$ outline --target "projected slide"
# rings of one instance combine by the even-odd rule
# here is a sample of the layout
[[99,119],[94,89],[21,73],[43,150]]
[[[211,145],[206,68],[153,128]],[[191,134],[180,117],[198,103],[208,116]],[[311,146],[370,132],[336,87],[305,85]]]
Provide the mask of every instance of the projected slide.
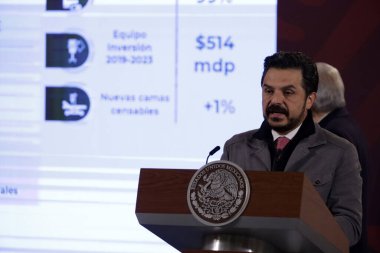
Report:
[[[139,168],[169,168],[196,169],[204,165],[208,152],[216,146],[221,146],[233,134],[259,127],[262,121],[260,80],[264,58],[276,51],[276,1],[247,0],[47,0],[14,1],[0,0],[0,248],[0,252],[177,252],[139,225],[134,213]],[[220,159],[220,151],[209,160]]]

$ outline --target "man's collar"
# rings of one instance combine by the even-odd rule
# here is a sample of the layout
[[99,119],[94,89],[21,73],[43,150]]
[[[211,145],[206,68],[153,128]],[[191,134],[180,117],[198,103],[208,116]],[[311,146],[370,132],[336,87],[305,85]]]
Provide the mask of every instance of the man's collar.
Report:
[[294,139],[292,138],[296,135],[302,124],[300,124],[300,125],[285,135],[282,135],[277,132],[276,131],[272,129],[271,132],[273,137],[273,141],[275,141],[278,137],[282,136],[288,138],[289,140]]
[[317,124],[318,123],[321,122],[323,119],[331,113],[331,111],[328,112],[318,113],[313,112],[313,118]]
[[[315,132],[315,128],[314,123],[312,118],[312,114],[310,110],[308,110],[308,114],[303,122],[299,127],[299,128],[295,133],[295,137],[299,136],[300,138],[305,137]],[[264,120],[261,126],[258,130],[252,137],[257,139],[264,140],[268,142],[270,142],[274,140],[272,133],[271,128],[267,120]]]

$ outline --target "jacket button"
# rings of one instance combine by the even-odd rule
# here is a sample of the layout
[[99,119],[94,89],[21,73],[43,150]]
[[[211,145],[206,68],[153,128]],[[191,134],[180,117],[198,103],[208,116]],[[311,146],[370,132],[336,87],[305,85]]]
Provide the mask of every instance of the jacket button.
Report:
[[315,183],[317,185],[319,185],[321,183],[320,180],[316,180]]

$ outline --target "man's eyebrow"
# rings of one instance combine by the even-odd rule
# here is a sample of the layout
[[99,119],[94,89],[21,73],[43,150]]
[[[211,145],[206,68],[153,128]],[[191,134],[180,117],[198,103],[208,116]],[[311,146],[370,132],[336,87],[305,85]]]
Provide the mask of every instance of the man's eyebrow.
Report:
[[[292,84],[288,84],[290,85],[287,85],[283,87],[280,88],[283,89],[296,88],[296,86]],[[263,87],[268,88],[272,88],[274,87],[268,84],[263,84]]]
[[283,89],[296,88],[296,86],[292,84],[288,84],[290,85],[287,85],[281,88]]

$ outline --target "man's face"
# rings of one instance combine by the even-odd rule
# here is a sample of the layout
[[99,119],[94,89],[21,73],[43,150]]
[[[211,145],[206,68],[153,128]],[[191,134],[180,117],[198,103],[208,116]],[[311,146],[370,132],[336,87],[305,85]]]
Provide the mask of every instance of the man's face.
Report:
[[302,85],[302,71],[299,69],[284,69],[270,68],[264,76],[262,87],[262,105],[264,118],[268,121],[269,125],[276,131],[281,134],[286,134],[301,124],[307,115],[307,110],[310,109],[316,97],[315,91],[307,97],[305,90]]

